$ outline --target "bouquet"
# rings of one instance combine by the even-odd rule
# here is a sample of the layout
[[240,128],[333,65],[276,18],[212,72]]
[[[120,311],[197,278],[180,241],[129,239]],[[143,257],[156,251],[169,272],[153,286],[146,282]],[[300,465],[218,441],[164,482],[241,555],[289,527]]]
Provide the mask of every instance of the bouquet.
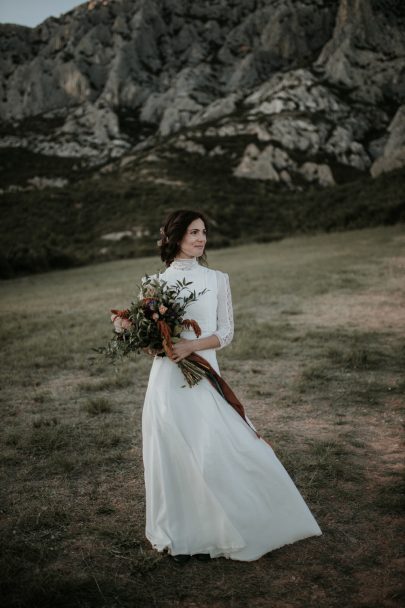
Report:
[[[178,281],[172,286],[168,286],[167,282],[146,275],[143,281],[138,298],[127,309],[121,310],[111,309],[111,320],[113,324],[114,335],[106,347],[94,349],[98,352],[114,359],[118,356],[125,356],[132,352],[139,352],[143,351],[160,356],[173,356],[173,344],[180,340],[180,334],[185,329],[192,329],[198,338],[201,334],[201,329],[196,321],[185,318],[187,307],[199,297],[205,293],[206,289],[197,293],[188,288],[192,283],[185,280]],[[187,358],[186,358],[177,363],[190,387],[194,386],[206,375],[203,368]],[[189,293],[179,301],[178,296],[185,288]]]
[[[173,353],[173,345],[180,340],[180,334],[185,329],[192,329],[198,338],[201,334],[201,329],[195,320],[185,318],[186,310],[189,305],[206,292],[206,288],[197,294],[188,287],[193,283],[184,280],[178,281],[172,286],[168,286],[167,282],[146,275],[141,287],[139,295],[136,301],[131,303],[129,308],[123,310],[111,309],[111,319],[114,329],[114,335],[107,345],[108,346],[92,349],[113,359],[119,356],[125,356],[132,352],[146,351],[150,354],[172,357]],[[260,439],[261,436],[246,417],[243,405],[227,383],[216,371],[206,359],[195,352],[177,363],[183,374],[189,387],[195,386],[202,378],[206,378],[218,392],[235,410]],[[179,300],[178,295],[185,289],[189,291],[188,295]]]

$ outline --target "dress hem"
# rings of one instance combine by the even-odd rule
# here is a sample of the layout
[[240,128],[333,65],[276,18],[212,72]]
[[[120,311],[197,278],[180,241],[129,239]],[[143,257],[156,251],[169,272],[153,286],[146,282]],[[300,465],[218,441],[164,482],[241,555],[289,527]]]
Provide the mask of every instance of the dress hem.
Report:
[[[195,551],[189,555],[193,555],[199,553],[206,553],[210,554],[211,559],[222,557],[236,561],[254,561],[259,559],[265,555],[284,546],[291,545],[307,538],[316,537],[323,535],[322,531],[302,536],[288,542],[284,542],[278,545],[274,546],[255,556],[247,558],[239,558],[231,554],[245,548],[240,546],[222,547],[206,547]],[[151,543],[152,547],[160,553],[162,553],[167,550],[169,555],[178,555],[179,553],[172,554],[172,545],[169,543],[163,543],[153,542],[151,539],[147,537],[148,541]],[[211,551],[216,554],[211,555]],[[219,549],[219,553],[215,552]]]

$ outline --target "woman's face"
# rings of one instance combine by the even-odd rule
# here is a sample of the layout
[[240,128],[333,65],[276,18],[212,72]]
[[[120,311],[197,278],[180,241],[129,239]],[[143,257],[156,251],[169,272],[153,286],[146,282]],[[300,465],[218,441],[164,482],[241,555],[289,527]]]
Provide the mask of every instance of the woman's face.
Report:
[[187,257],[185,258],[200,257],[204,252],[205,246],[207,238],[205,224],[200,218],[198,218],[189,224],[187,230],[179,244],[180,250],[177,257]]

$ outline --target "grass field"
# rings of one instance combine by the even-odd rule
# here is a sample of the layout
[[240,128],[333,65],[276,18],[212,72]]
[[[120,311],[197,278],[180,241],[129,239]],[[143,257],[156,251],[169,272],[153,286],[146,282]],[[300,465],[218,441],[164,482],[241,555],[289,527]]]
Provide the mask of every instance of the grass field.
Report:
[[9,608],[137,607],[236,608],[390,608],[402,605],[400,582],[405,557],[400,552],[401,503],[404,493],[401,436],[405,396],[405,227],[401,225],[310,236],[212,251],[209,255],[210,266],[229,272],[234,302],[235,336],[233,343],[218,354],[221,371],[241,399],[255,426],[271,443],[320,524],[324,535],[283,547],[253,562],[238,562],[221,558],[204,563],[193,560],[182,567],[152,549],[144,535],[145,511],[141,433],[141,412],[151,359],[144,357],[125,362],[116,369],[90,350],[110,338],[109,308],[124,307],[135,294],[141,275],[158,269],[158,258],[125,260],[10,280],[1,284],[2,395],[1,454],[1,577],[2,606]]

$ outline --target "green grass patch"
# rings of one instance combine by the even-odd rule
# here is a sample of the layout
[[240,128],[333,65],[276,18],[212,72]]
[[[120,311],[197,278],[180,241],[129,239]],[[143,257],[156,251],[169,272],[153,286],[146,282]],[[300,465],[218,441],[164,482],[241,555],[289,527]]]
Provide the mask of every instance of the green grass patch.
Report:
[[398,474],[391,480],[387,481],[387,483],[378,488],[375,506],[383,512],[389,515],[399,516],[403,514],[405,510],[405,480],[403,475]]
[[112,410],[112,406],[108,399],[104,397],[94,397],[86,400],[86,401],[83,407],[84,411],[91,415],[96,415],[110,413]]

